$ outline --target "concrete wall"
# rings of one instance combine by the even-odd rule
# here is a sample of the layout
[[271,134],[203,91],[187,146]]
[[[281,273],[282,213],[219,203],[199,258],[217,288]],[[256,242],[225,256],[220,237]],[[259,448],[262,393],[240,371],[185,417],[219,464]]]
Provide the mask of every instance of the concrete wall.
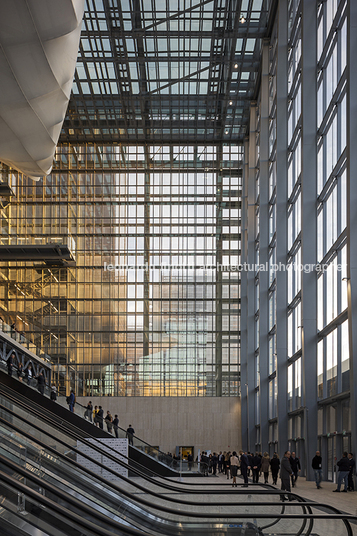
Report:
[[[194,446],[194,453],[196,457],[198,449],[217,451],[230,449],[235,451],[241,447],[241,406],[239,397],[104,397],[91,397],[93,405],[101,405],[105,414],[109,409],[113,416],[117,413],[120,421],[120,427],[126,429],[131,423],[137,436],[153,446],[157,446],[164,452],[170,451],[174,454],[176,446]],[[88,402],[89,398],[78,397],[77,401],[85,406]]]

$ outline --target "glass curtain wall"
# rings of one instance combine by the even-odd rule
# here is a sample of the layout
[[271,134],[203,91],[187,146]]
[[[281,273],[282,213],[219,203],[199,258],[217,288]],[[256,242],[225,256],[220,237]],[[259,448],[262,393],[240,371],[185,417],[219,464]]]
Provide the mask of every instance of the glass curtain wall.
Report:
[[[256,264],[261,264],[268,250],[268,277],[264,276],[265,267],[256,270],[254,293],[248,290],[246,315],[249,308],[249,302],[254,303],[255,325],[248,323],[243,340],[255,340],[255,373],[247,366],[246,389],[242,390],[243,447],[254,444],[261,450],[280,451],[295,450],[309,473],[309,459],[318,448],[322,451],[327,468],[333,465],[333,457],[341,455],[342,449],[351,448],[350,367],[347,289],[347,175],[348,165],[346,144],[348,119],[347,114],[348,87],[347,70],[347,0],[329,0],[318,2],[290,0],[279,12],[270,42],[265,44],[269,51],[269,67],[264,72],[264,46],[261,90],[256,105],[255,129],[251,127],[256,143],[254,191],[255,195],[255,223],[243,221],[243,226],[248,228],[247,246],[254,243]],[[265,138],[264,104],[268,100],[268,166],[264,167]],[[253,174],[246,173],[247,191],[252,188]],[[264,432],[264,407],[268,408],[268,431]],[[277,217],[277,198],[285,208]],[[267,197],[262,194],[265,181],[270,185]],[[242,365],[248,354],[246,348],[242,347]],[[279,62],[286,65],[287,70],[278,71]],[[328,443],[331,433],[336,437],[332,446]],[[263,307],[268,306],[264,311],[269,320],[263,323]],[[286,235],[279,230],[283,225],[287,231]],[[269,237],[261,239],[267,228]],[[264,85],[265,73],[270,81]],[[267,355],[267,363],[263,364],[263,355]],[[316,83],[316,93],[310,91]],[[313,415],[318,415],[315,427]],[[309,142],[316,139],[316,147]],[[254,412],[248,410],[253,404]]]
[[70,244],[76,262],[71,266],[25,263],[1,263],[2,286],[1,293],[2,308],[9,324],[17,321],[17,329],[42,347],[52,357],[54,373],[61,390],[74,386],[78,396],[235,396],[239,394],[240,294],[240,258],[241,192],[243,148],[237,145],[211,146],[183,145],[134,146],[85,144],[77,145],[62,144],[58,148],[52,174],[37,183],[18,177],[18,202],[9,206],[9,230],[2,235],[2,244]]
[[[318,62],[317,81],[317,122],[318,126],[317,149],[318,168],[317,185],[317,260],[326,267],[318,276],[318,395],[322,402],[326,401],[321,408],[322,415],[319,430],[320,442],[323,446],[330,434],[337,434],[337,438],[328,454],[330,466],[333,462],[333,456],[339,455],[343,445],[350,450],[351,446],[350,438],[351,426],[349,395],[350,383],[350,366],[347,303],[347,152],[346,144],[347,134],[347,1],[330,0],[318,6],[317,17],[317,58]],[[331,419],[332,413],[339,418]]]

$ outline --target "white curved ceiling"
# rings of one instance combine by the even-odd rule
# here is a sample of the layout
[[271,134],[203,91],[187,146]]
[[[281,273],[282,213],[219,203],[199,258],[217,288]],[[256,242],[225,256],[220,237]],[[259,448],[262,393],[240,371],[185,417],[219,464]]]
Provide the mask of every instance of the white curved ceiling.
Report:
[[69,100],[76,63],[85,0],[0,0],[0,161],[35,179],[50,173],[54,154]]

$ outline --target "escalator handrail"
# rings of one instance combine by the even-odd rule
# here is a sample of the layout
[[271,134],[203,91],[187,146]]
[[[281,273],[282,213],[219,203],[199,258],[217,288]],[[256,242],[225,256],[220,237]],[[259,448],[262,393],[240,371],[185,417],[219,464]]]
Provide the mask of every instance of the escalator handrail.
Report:
[[[84,472],[84,468],[80,464],[37,439],[32,437],[31,435],[17,427],[13,424],[0,417],[0,421],[18,433],[41,446],[41,448],[50,452],[55,456],[60,458],[73,465],[78,469]],[[97,479],[121,494],[128,497],[135,502],[139,502],[148,506],[153,507],[152,502],[147,501],[136,494],[135,495],[126,490],[121,488],[114,483],[109,481],[86,468],[85,472],[92,477]],[[157,498],[163,499],[162,495],[146,488],[137,483],[133,484],[132,482],[121,475],[117,476],[143,491]],[[202,504],[192,501],[185,501],[181,499],[165,496],[165,500],[172,502],[193,506],[199,506]],[[274,489],[269,493],[265,490],[249,490],[256,495],[280,495],[279,491]],[[111,470],[107,466],[96,460],[97,465],[107,471]],[[234,490],[235,495],[246,494],[246,490],[239,490]],[[232,494],[232,489],[227,489],[219,492],[225,494]],[[176,510],[168,509],[160,505],[161,508],[170,513],[176,513]],[[0,404],[0,409],[9,411],[15,416],[17,415]],[[72,450],[76,450],[59,439],[58,441]],[[206,494],[214,493],[216,490],[205,490]],[[86,457],[91,460],[91,458],[83,453],[78,453],[82,456]],[[215,503],[219,506],[226,506],[226,503]],[[46,432],[46,434],[53,439],[57,438]],[[202,490],[196,490],[195,494],[202,493]],[[30,425],[36,428],[33,424]],[[234,504],[239,506],[239,503]]]
[[[328,513],[284,514],[266,513],[268,512],[257,513],[255,510],[254,513],[243,512],[238,514],[230,514],[230,517],[253,518],[274,518],[278,517],[292,519],[337,519],[356,520],[357,516],[350,514],[337,513],[329,514]],[[12,462],[0,454],[0,462],[14,470],[21,473],[25,477],[33,481],[41,487],[46,489],[52,493],[56,494],[60,499],[68,501],[68,495],[61,491],[51,484],[43,480],[19,465]],[[22,488],[22,492],[29,495],[28,490],[32,490],[9,475],[0,470],[0,476],[11,485],[16,481]],[[89,513],[93,514],[93,509],[85,505],[77,499],[73,498],[73,502],[81,508]],[[191,515],[195,517],[213,517],[216,515],[198,512]],[[95,511],[98,517],[107,522],[108,518],[99,512]],[[297,503],[292,503],[286,502],[284,507],[291,506],[297,506]],[[317,503],[299,503],[305,506],[309,504],[315,508]],[[37,492],[33,492],[41,499],[45,497]],[[220,517],[227,517],[227,513],[222,513]],[[264,504],[264,507],[268,505],[272,506],[271,502]],[[113,524],[120,523],[112,520]],[[182,510],[178,513],[182,516]],[[248,504],[244,502],[244,507]],[[140,530],[139,535],[143,534]],[[254,502],[254,507],[257,505]],[[189,513],[185,512],[185,515]]]
[[[162,458],[163,456],[165,460],[169,458],[167,454],[162,452],[158,448],[154,447],[141,438],[135,434],[135,439],[136,439],[151,449],[155,449]],[[173,461],[171,457],[170,462],[172,463],[166,463],[162,460],[158,461],[173,470],[175,470],[172,464]],[[115,425],[112,422],[113,429],[117,429],[117,430],[122,432],[126,435],[127,434],[126,430],[120,427]],[[76,400],[75,404],[79,406],[84,410],[87,410],[87,407],[83,405]],[[66,399],[66,396],[62,394],[57,392],[56,397]],[[96,416],[101,420],[104,427],[105,418]],[[29,388],[37,391],[36,387],[28,384]],[[49,394],[43,395],[50,397],[50,386],[46,385],[47,389],[49,390]],[[17,372],[17,366],[15,365],[13,367]],[[14,375],[12,378],[19,382]],[[75,414],[84,419],[79,413]],[[65,406],[61,404],[61,407],[65,407]],[[7,362],[2,360],[5,364]]]
[[[278,495],[279,491],[274,489],[270,490],[269,491],[271,491],[271,493],[268,492],[268,490],[264,489],[265,490],[250,490],[249,492],[252,494],[257,495],[266,494],[274,494]],[[311,505],[317,507],[317,506],[322,506],[338,513],[340,511],[339,510],[329,505],[327,505],[323,504],[319,505],[319,503],[311,503]],[[234,490],[237,495],[241,494],[246,494],[246,490]],[[6,409],[3,405],[2,407],[3,409],[10,412],[11,413],[16,417],[21,419],[19,416],[7,408]],[[66,444],[62,441],[52,436],[53,438],[54,439],[64,444],[68,447],[74,450],[70,445]],[[195,503],[191,501],[184,501],[184,505],[185,504],[197,505],[199,503]],[[267,503],[255,503],[258,505],[264,506],[263,505],[267,506],[271,505],[271,502]],[[299,497],[300,502],[304,502],[305,505],[310,504],[304,499]],[[70,463],[75,463],[77,466],[78,464],[72,460],[67,459],[69,458],[63,457],[67,460],[65,461],[70,461]],[[134,501],[138,501],[138,497],[136,496],[135,495],[134,499],[130,493],[129,494]],[[158,497],[162,497],[161,495],[151,491],[152,494]],[[142,488],[143,491],[148,492],[147,488]],[[39,444],[41,443],[36,439],[33,440]],[[215,492],[215,490],[205,490],[205,492],[206,492],[210,491]],[[120,491],[122,493],[123,493],[123,489],[119,489],[116,491]],[[59,453],[56,451],[53,452],[58,456]],[[99,475],[92,474],[97,478],[99,477]],[[24,433],[18,429],[19,434]],[[293,496],[298,497],[294,493],[290,495]],[[147,503],[149,504],[147,505],[152,507],[152,503]],[[102,467],[108,470],[109,468],[105,466]],[[30,425],[36,428],[36,425],[32,424]],[[50,448],[46,445],[44,445],[44,448]],[[225,490],[229,493],[233,490]],[[3,421],[8,425],[10,424],[6,421]],[[105,455],[108,456],[108,452],[105,452]],[[122,479],[122,475],[118,475],[120,479],[121,477]],[[105,481],[108,486],[108,481],[107,483],[104,478],[104,483]],[[83,455],[83,453],[79,452],[80,455]],[[174,502],[182,502],[180,501],[174,500],[176,501]],[[191,492],[191,489],[186,491]],[[51,433],[47,435],[51,436]],[[98,465],[103,465],[99,463],[98,463]],[[277,516],[271,516],[274,518]],[[90,446],[93,447],[92,443]],[[115,461],[118,462],[117,458]],[[129,482],[132,484],[131,480]],[[83,438],[80,439],[83,440]],[[176,511],[173,512],[176,513]],[[213,515],[216,516],[216,514]],[[166,496],[165,499],[167,498]],[[342,516],[344,515],[343,513]]]
[[[298,499],[299,502],[285,502],[284,506],[303,506],[322,507],[328,509],[330,509],[335,513],[324,516],[321,515],[317,517],[328,517],[330,516],[338,518],[346,517],[350,519],[357,519],[357,516],[350,514],[341,513],[338,509],[330,505],[326,505],[325,503],[318,503],[313,501],[309,501],[295,494],[290,494]],[[109,487],[113,487],[118,493],[131,497],[136,502],[141,502],[139,497],[118,487],[114,484],[97,475],[91,471],[86,469],[85,473],[102,481]],[[44,444],[44,449],[47,449],[57,456],[62,458],[67,462],[73,465],[83,471],[83,467],[76,462]],[[267,494],[267,490],[250,490],[249,495],[258,495]],[[254,506],[272,506],[272,502],[263,501],[261,502],[254,502]],[[246,495],[247,491],[245,490],[235,490],[234,495]],[[159,509],[163,509],[171,513],[177,513],[177,512],[160,505]],[[231,506],[246,506],[247,502],[240,503],[236,502]],[[187,501],[186,504],[195,505],[200,505],[203,503],[195,503],[191,501]],[[14,425],[5,422],[8,426],[16,431],[18,431]],[[281,495],[281,490],[272,490],[276,492],[272,495]],[[237,515],[224,513],[222,516],[231,517]],[[35,443],[42,444],[38,439],[32,439]],[[20,472],[25,470],[20,466],[16,469]],[[152,503],[144,501],[146,505],[153,507]],[[211,517],[219,517],[220,514],[213,513]],[[199,513],[193,513],[194,516],[201,517]],[[218,504],[228,506],[226,502]],[[260,517],[264,518],[266,517],[263,513]],[[205,494],[211,490],[204,490]],[[202,517],[207,517],[207,514],[203,514]],[[5,421],[1,417],[0,417],[0,421]],[[286,491],[283,495],[289,495]],[[272,517],[272,518],[276,517],[275,513]],[[158,496],[162,499],[162,495]],[[178,512],[182,515],[182,511]],[[0,454],[0,459],[3,457]],[[188,514],[186,511],[184,515]],[[98,461],[98,465],[101,465]],[[107,469],[105,465],[103,467]]]
[[[76,427],[62,419],[52,412],[47,410],[40,405],[37,411],[35,402],[31,401],[31,405],[27,403],[26,397],[20,395],[15,396],[11,393],[12,389],[0,383],[0,391],[5,392],[5,396],[11,399],[13,403],[20,406],[28,412],[43,421],[54,425],[64,433],[75,439],[87,444],[89,446],[124,467],[127,467],[127,464],[117,458],[118,452],[106,444],[106,450],[102,449],[99,443],[96,446],[90,443],[86,443],[86,439],[76,433]],[[157,485],[157,481],[152,478],[145,473],[147,469],[139,463],[122,454],[121,456],[130,461],[130,470],[146,480]],[[169,483],[160,482],[161,486],[172,491],[182,491],[182,484],[172,486],[172,480],[160,477]],[[59,424],[58,420],[52,420],[54,415],[61,421]],[[195,493],[195,490],[190,491],[185,487],[184,489],[190,493]],[[227,485],[218,483],[214,486],[225,486]],[[91,436],[92,439],[98,439],[97,437]],[[114,452],[111,455],[107,450]],[[140,471],[140,467],[144,469],[144,471]],[[15,412],[15,416],[20,418]],[[58,438],[52,436],[55,440]],[[196,483],[195,486],[201,485]]]
[[[11,396],[18,403],[22,401],[23,406],[27,407],[29,411],[36,412],[34,405],[38,405],[31,399],[31,405],[28,405],[28,400],[26,396],[15,391],[16,396],[9,392],[14,392],[11,387],[0,382],[0,391],[5,390],[6,396]],[[62,424],[70,430],[72,428],[78,429],[78,427],[58,416],[55,412],[41,406],[39,406],[40,410],[37,411],[37,416],[42,420],[45,414],[48,416],[46,420],[50,421],[55,417],[60,420]],[[142,477],[145,478],[145,472],[147,471],[147,467],[146,467],[130,457],[131,470],[135,466],[140,472]],[[172,481],[168,478],[158,474],[151,470],[149,471],[157,477],[171,483]],[[117,452],[108,445],[105,448],[113,451],[113,455],[117,455]],[[190,482],[185,484],[188,486],[196,486],[201,484]],[[176,472],[178,477],[180,473],[173,468],[169,468],[174,472]],[[149,456],[138,448],[137,450],[146,456]],[[58,406],[68,411],[64,406],[60,405]],[[183,483],[178,482],[178,489]],[[202,467],[207,464],[200,462]],[[102,433],[107,434],[107,433],[103,428]],[[108,433],[108,437],[114,437]],[[82,419],[77,413],[75,415]],[[198,472],[194,474],[201,475]],[[93,439],[94,436],[89,434]],[[57,419],[56,421],[56,425],[58,425]],[[148,459],[152,459],[150,455]],[[162,463],[159,460],[158,463]]]
[[[56,503],[47,497],[37,492],[11,476],[0,470],[0,474],[1,480],[5,482],[25,495],[53,510],[70,519],[85,529],[90,530],[99,536],[113,536],[113,533],[101,527],[98,527],[86,519]],[[122,528],[124,534],[128,534],[134,536],[148,536],[148,533],[128,526],[129,525],[123,525],[119,522],[115,522]],[[108,521],[107,517],[91,508],[90,509],[83,503],[79,502],[80,507],[83,511],[103,520]],[[58,497],[62,499],[64,494],[54,487],[50,491]],[[43,488],[49,489],[49,485],[43,481],[40,481],[42,489]],[[21,467],[15,464],[15,468],[17,472],[20,472]],[[30,472],[25,476],[30,479],[34,477]],[[76,502],[75,498],[71,497],[71,501]],[[10,461],[5,458],[6,463]],[[68,496],[64,499],[68,501]],[[5,463],[3,459],[1,463]],[[6,464],[9,466],[11,462]]]

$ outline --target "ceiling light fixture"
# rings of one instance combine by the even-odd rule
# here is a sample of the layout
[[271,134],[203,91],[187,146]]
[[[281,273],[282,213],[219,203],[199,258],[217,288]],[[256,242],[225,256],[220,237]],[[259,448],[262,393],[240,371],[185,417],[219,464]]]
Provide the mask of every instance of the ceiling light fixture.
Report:
[[246,20],[244,16],[243,15],[240,19],[240,21],[242,24],[246,22]]
[[236,69],[238,68],[238,64],[236,63],[234,66],[235,70]]

